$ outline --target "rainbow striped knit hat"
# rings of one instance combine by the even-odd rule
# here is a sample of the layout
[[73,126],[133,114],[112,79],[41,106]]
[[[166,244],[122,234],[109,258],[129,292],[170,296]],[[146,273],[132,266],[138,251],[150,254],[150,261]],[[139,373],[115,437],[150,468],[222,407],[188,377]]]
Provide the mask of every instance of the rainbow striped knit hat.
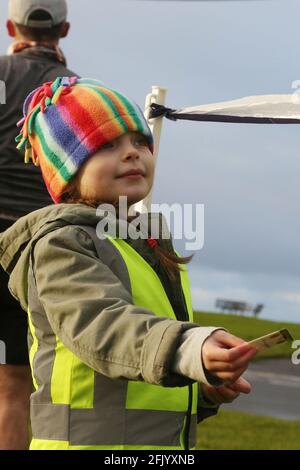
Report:
[[18,149],[25,149],[25,162],[29,163],[30,157],[36,166],[40,165],[44,180],[48,190],[54,202],[58,203],[67,185],[74,177],[84,162],[99,150],[103,145],[128,132],[133,131],[141,133],[147,138],[150,149],[153,153],[153,139],[152,134],[140,108],[131,100],[122,94],[106,87],[99,81],[87,79],[78,79],[74,77],[59,77],[53,82],[49,82],[30,93],[24,104],[24,117],[17,125],[23,129],[16,139]]

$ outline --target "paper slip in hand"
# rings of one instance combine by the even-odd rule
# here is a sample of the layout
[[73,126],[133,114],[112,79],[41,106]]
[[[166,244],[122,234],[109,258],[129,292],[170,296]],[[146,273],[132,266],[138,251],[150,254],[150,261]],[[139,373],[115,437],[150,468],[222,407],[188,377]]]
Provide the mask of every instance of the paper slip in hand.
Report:
[[287,329],[281,329],[281,330],[274,332],[256,339],[248,342],[249,346],[250,345],[258,351],[263,351],[263,350],[279,344],[293,340],[293,338]]

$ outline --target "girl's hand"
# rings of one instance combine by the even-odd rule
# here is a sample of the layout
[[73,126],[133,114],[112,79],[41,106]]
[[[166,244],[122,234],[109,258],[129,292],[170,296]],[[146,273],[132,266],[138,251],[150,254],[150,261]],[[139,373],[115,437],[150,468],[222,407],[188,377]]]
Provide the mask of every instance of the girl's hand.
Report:
[[215,404],[230,403],[234,401],[241,393],[248,394],[251,390],[251,386],[249,382],[242,378],[237,380],[237,381],[230,385],[223,385],[218,387],[210,386],[212,385],[201,384],[201,388],[205,399]]
[[246,342],[222,330],[216,330],[204,343],[202,349],[202,359],[205,369],[213,376],[223,381],[225,385],[234,384],[247,368],[251,360],[257,352],[257,350],[248,345]]

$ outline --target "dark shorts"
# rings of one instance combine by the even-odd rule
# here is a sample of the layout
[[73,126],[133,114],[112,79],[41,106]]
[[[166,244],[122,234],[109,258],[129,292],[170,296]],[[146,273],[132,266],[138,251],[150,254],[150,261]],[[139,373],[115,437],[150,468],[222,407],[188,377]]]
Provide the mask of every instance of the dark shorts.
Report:
[[[28,325],[26,312],[21,307],[19,303],[10,293],[7,286],[9,277],[0,265],[0,362],[2,362],[5,356],[5,363],[9,365],[29,365],[27,338]],[[10,220],[0,219],[0,232],[2,232],[11,226],[14,223]]]

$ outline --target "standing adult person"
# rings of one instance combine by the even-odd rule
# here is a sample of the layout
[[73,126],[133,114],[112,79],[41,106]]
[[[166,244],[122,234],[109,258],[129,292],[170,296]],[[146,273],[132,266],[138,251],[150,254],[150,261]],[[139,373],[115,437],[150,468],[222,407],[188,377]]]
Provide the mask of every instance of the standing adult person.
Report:
[[[66,60],[59,46],[59,41],[67,36],[70,26],[67,21],[67,0],[9,0],[9,13],[7,23],[7,31],[12,40],[7,55],[0,57],[0,80],[5,83],[6,93],[6,103],[0,105],[0,232],[4,231],[21,216],[52,203],[38,169],[33,166],[25,166],[15,145],[16,123],[22,116],[22,105],[29,92],[46,82],[52,81],[58,76],[71,76],[76,74],[67,69]],[[0,266],[0,341],[5,344],[5,363],[0,365],[0,450],[22,450],[28,447],[29,398],[32,390],[32,383],[28,357],[27,338],[27,316],[20,308],[19,304],[11,295],[7,287],[8,277]]]

